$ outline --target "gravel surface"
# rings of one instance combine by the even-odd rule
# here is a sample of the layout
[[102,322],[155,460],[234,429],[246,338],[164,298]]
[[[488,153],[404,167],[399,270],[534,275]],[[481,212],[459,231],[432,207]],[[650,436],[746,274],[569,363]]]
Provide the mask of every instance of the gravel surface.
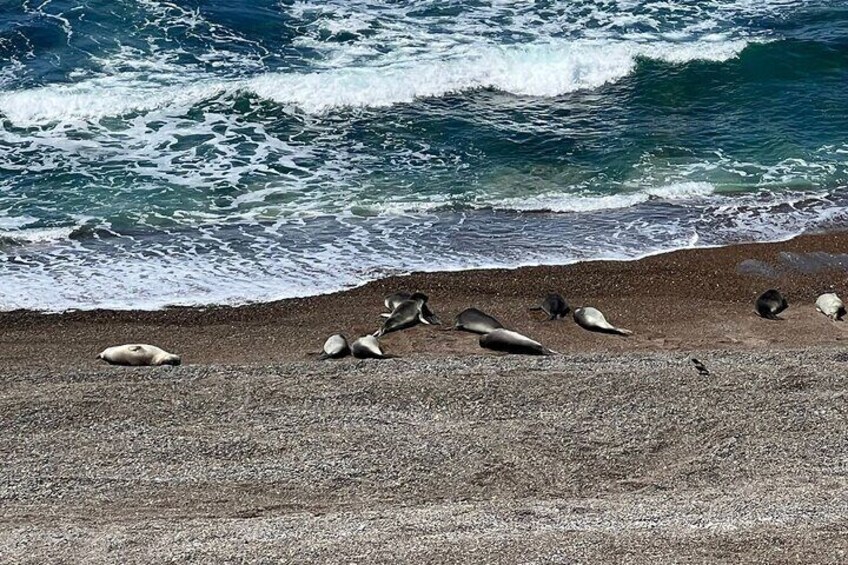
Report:
[[698,351],[711,376],[700,377],[685,352],[594,353],[547,358],[476,356],[376,361],[296,362],[266,366],[188,366],[169,368],[0,371],[0,563],[805,563],[848,563],[848,353],[839,347],[774,351]]

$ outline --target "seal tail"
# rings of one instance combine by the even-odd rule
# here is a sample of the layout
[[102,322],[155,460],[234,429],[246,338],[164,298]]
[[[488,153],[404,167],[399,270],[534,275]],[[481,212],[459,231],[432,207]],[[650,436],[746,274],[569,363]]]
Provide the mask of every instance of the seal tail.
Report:
[[614,333],[625,336],[629,336],[633,334],[634,333],[630,330],[624,329],[623,328],[613,327],[612,329],[613,333]]
[[322,354],[318,354],[317,358],[319,361],[323,361],[329,359],[330,357],[330,355],[324,352],[320,353]]

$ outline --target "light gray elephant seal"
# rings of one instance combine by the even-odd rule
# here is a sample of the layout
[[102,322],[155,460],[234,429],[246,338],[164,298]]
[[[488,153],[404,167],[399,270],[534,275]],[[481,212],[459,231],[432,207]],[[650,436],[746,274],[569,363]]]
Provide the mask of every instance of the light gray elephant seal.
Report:
[[177,355],[169,353],[158,347],[145,344],[127,344],[118,346],[109,347],[99,354],[97,358],[114,365],[141,366],[150,366],[171,365],[176,366],[181,364],[181,358]]
[[545,347],[538,342],[530,338],[516,332],[502,328],[499,328],[482,335],[479,340],[480,346],[487,349],[515,354],[536,355],[555,355],[556,353]]
[[412,327],[420,323],[431,324],[424,315],[424,311],[428,298],[425,294],[416,292],[409,299],[398,304],[390,315],[384,322],[382,326],[373,336],[379,337],[387,333],[398,331]]
[[318,360],[335,359],[344,357],[351,353],[348,342],[344,335],[340,334],[334,334],[325,341],[321,355],[320,355]]
[[555,320],[559,318],[565,318],[570,311],[570,307],[562,296],[557,293],[547,294],[540,305],[529,309],[532,311],[544,311],[548,316],[549,321]]
[[758,315],[766,319],[773,320],[779,320],[778,315],[788,308],[788,303],[778,290],[773,289],[769,289],[757,298],[755,305],[755,310]]
[[[390,312],[381,314],[381,317],[390,318],[393,312],[405,301],[412,300],[414,295],[422,293],[411,293],[404,291],[399,291],[384,298],[384,305]],[[422,313],[422,319],[424,323],[434,325],[441,325],[440,319],[434,314],[430,308],[426,299],[421,309]]]
[[498,320],[476,308],[468,308],[460,313],[456,318],[454,329],[481,334],[485,334],[497,329],[503,328],[503,326]]
[[825,315],[834,321],[841,321],[843,317],[846,313],[846,309],[843,303],[836,293],[825,293],[818,297],[815,304],[817,311]]
[[371,335],[366,335],[354,341],[351,346],[352,355],[356,358],[361,359],[382,359],[389,358],[389,356],[384,354],[377,338]]
[[627,336],[632,335],[632,331],[611,325],[600,311],[592,307],[582,307],[575,310],[573,314],[574,321],[583,328],[590,331],[615,334]]

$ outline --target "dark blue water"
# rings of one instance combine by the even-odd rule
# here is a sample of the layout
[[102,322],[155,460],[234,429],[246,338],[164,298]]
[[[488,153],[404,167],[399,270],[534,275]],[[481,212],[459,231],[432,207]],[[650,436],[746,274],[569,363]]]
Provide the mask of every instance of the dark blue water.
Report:
[[234,303],[327,292],[397,272],[567,262],[592,258],[630,258],[674,248],[785,238],[807,230],[846,226],[848,209],[848,2],[732,1],[655,2],[642,0],[538,2],[498,1],[162,2],[153,0],[0,2],[0,309],[155,308],[170,304]]

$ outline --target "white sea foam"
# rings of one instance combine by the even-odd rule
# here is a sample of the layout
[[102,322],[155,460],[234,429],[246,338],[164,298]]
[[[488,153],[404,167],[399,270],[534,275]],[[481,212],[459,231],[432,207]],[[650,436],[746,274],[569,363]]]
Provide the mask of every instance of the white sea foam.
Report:
[[48,243],[61,241],[69,239],[74,230],[72,227],[57,227],[55,228],[42,228],[11,230],[0,230],[0,241],[4,240],[22,244],[31,243]]
[[668,185],[648,188],[635,192],[596,196],[583,194],[569,194],[555,193],[526,197],[501,199],[490,201],[477,202],[477,206],[487,207],[497,209],[531,212],[531,211],[564,213],[569,212],[587,212],[631,207],[655,199],[670,201],[695,199],[707,197],[715,192],[714,186],[705,182],[680,182]]
[[173,111],[187,110],[195,104],[220,94],[226,87],[225,83],[210,81],[178,86],[163,86],[145,82],[110,78],[90,80],[71,85],[56,85],[32,89],[0,93],[0,113],[18,126],[29,127],[58,122],[63,123],[97,119],[110,116],[121,116],[129,113],[150,111],[166,107]]
[[[30,245],[2,264],[0,283],[0,310],[23,308],[54,311],[76,308],[156,309],[169,305],[234,304],[332,292],[388,275],[423,270],[448,270],[570,263],[587,259],[631,259],[674,249],[716,245],[741,240],[781,240],[829,222],[844,223],[848,214],[844,194],[834,199],[806,193],[793,193],[780,196],[713,197],[686,207],[681,213],[665,217],[626,210],[554,218],[519,214],[502,223],[490,213],[449,214],[446,219],[416,222],[380,217],[367,222],[337,218],[332,237],[327,238],[326,223],[282,223],[266,229],[238,230],[238,249],[224,226],[211,225],[198,232],[175,233],[166,240],[119,240],[115,245],[127,245],[120,249],[86,246],[85,240],[61,245]],[[675,194],[690,193],[691,188],[670,190]]]
[[246,91],[282,104],[291,104],[308,113],[319,113],[346,107],[382,107],[482,88],[492,88],[516,95],[553,97],[584,89],[593,89],[623,78],[632,72],[639,56],[681,64],[692,60],[723,61],[738,55],[748,43],[744,40],[724,41],[703,41],[680,44],[667,42],[641,43],[622,41],[596,41],[579,40],[517,47],[472,47],[461,55],[444,60],[433,59],[345,68],[307,73],[267,73],[250,79],[222,80],[201,77],[187,84],[163,85],[138,80],[136,75],[87,80],[73,85],[57,85],[0,94],[0,113],[19,126],[32,126],[55,122],[86,120],[163,109],[178,112],[216,96]]

